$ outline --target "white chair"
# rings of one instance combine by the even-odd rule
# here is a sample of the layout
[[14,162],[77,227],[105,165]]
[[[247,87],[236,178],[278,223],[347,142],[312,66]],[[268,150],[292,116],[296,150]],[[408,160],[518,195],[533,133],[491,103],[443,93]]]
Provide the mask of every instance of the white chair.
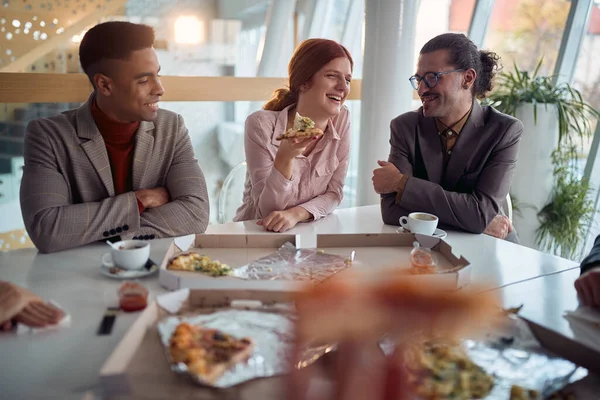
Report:
[[507,194],[505,201],[504,208],[507,215],[506,215],[512,223],[513,213],[512,201],[510,195],[511,194]]
[[247,169],[246,161],[241,161],[233,167],[224,180],[218,196],[218,201],[217,220],[220,224],[232,221],[236,211],[241,206],[243,199],[243,193]]

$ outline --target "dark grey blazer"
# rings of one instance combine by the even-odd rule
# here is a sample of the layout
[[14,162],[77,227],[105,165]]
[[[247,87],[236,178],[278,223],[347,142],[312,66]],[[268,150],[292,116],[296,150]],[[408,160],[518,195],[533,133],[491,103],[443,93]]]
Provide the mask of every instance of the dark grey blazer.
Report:
[[596,266],[600,265],[600,234],[595,240],[594,245],[587,257],[582,261],[581,266],[581,272],[582,274],[588,270]]
[[441,145],[434,118],[423,116],[422,109],[400,115],[391,122],[391,148],[389,159],[402,173],[410,176],[405,187],[399,205],[395,202],[396,193],[382,195],[381,206],[383,220],[387,224],[398,225],[400,217],[414,211],[428,212],[438,216],[443,226],[475,233],[482,233],[496,215],[503,213],[502,205],[509,190],[516,165],[520,138],[523,131],[523,125],[519,120],[501,113],[489,106],[481,106],[475,101],[470,115],[454,147],[445,173]]

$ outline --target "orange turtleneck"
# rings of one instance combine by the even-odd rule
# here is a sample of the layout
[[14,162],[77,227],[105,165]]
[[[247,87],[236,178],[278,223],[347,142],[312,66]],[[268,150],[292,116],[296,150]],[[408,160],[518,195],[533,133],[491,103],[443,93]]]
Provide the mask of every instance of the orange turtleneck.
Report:
[[[115,193],[116,195],[128,192],[133,190],[132,177],[132,169],[135,144],[135,134],[139,126],[140,122],[122,123],[113,120],[100,109],[94,100],[91,108],[91,112],[97,126],[104,140],[110,163],[114,186]],[[140,214],[144,211],[144,207],[138,199],[137,201]]]

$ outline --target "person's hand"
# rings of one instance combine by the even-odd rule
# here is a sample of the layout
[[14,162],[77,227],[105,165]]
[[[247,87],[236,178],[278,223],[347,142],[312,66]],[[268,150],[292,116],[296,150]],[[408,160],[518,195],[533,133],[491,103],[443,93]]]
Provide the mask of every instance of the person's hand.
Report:
[[154,208],[159,207],[166,204],[170,201],[170,197],[169,193],[167,189],[163,187],[159,187],[151,189],[141,189],[134,192],[136,197],[142,204],[146,208]]
[[288,162],[293,159],[297,156],[302,154],[305,150],[313,141],[318,139],[317,135],[312,137],[303,138],[281,139],[279,147],[276,156],[276,162],[279,158],[282,162]]
[[63,316],[63,312],[59,309],[51,305],[47,304],[40,298],[32,293],[28,290],[8,282],[0,281],[0,330],[6,331],[12,328],[13,324],[13,320],[34,327],[40,327],[52,324],[58,323]]
[[311,218],[311,214],[302,207],[294,207],[284,211],[274,211],[261,220],[257,221],[257,224],[264,227],[264,229],[275,232],[284,232],[294,227],[299,222],[307,220]]
[[11,320],[35,297],[32,293],[9,282],[0,281],[0,329],[5,331],[10,329],[12,326]]
[[512,225],[510,221],[507,216],[501,215],[497,215],[490,223],[486,228],[483,233],[500,239],[505,239],[508,235],[513,229]]
[[274,168],[280,172],[287,180],[291,179],[293,171],[293,165],[295,157],[304,153],[307,147],[314,141],[319,138],[315,136],[316,137],[284,139],[281,142],[274,160]]
[[600,307],[600,265],[597,265],[583,274],[576,280],[574,284],[578,294],[581,304],[594,307]]
[[40,300],[30,302],[27,306],[26,305],[23,309],[16,317],[16,321],[25,325],[38,328],[56,324],[63,318],[64,314],[60,309],[48,303],[43,302]]
[[379,194],[384,194],[397,192],[403,175],[396,167],[394,164],[389,162],[380,160],[377,164],[381,167],[374,170],[372,179],[375,192]]
[[406,381],[407,376],[400,350],[386,357],[376,341],[368,342],[350,340],[338,342],[336,352],[327,356],[328,360],[323,360],[306,367],[294,370],[287,378],[288,384],[288,399],[293,400],[323,400],[327,399],[348,400],[374,399],[381,400],[403,400],[408,399],[410,395]]

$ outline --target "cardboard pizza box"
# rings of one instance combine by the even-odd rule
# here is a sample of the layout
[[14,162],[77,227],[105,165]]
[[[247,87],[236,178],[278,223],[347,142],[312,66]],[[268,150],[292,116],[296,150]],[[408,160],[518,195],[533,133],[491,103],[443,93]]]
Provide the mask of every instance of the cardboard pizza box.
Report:
[[273,253],[287,242],[297,246],[300,242],[300,238],[295,235],[283,234],[279,235],[273,234],[196,234],[190,243],[174,240],[168,248],[159,270],[159,281],[162,286],[170,290],[177,290],[183,288],[194,288],[199,289],[210,288],[229,289],[236,288],[257,289],[273,289],[285,287],[287,284],[280,281],[260,281],[245,280],[230,276],[220,277],[212,277],[198,272],[176,271],[167,269],[168,263],[175,255],[189,251],[195,251],[202,255],[206,255],[212,260],[217,260],[234,268],[245,265],[252,261]]
[[[471,279],[471,267],[465,258],[455,256],[450,245],[441,239],[425,235],[402,233],[380,233],[376,234],[317,234],[317,247],[328,253],[342,255],[353,253],[352,269],[360,272],[362,277],[378,279],[386,279],[383,275],[395,270],[404,271],[410,268],[410,253],[413,248],[413,243],[418,242],[421,247],[431,249],[437,261],[439,274],[409,275],[405,279],[418,279],[436,283],[438,287],[452,289],[459,289],[469,284]],[[444,274],[443,271],[451,271]]]
[[[243,308],[259,308],[265,306],[285,305],[290,303],[293,293],[289,291],[265,290],[182,289],[178,291],[159,296],[160,304],[181,305],[170,312],[160,306],[157,301],[153,301],[139,316],[110,355],[101,368],[99,377],[103,398],[145,398],[210,399],[229,395],[235,398],[239,390],[245,390],[251,398],[267,398],[267,394],[263,391],[264,383],[281,378],[266,378],[225,389],[217,389],[200,386],[193,382],[189,376],[172,372],[165,348],[161,342],[156,323],[165,317],[175,315],[183,315],[188,313],[199,314],[232,307]],[[259,385],[252,382],[262,381]]]
[[[410,266],[409,257],[415,240],[423,247],[430,248],[435,255],[441,270],[447,270],[453,272],[422,275],[409,275],[406,279],[427,279],[449,289],[458,289],[470,283],[471,268],[466,258],[454,256],[450,245],[441,239],[423,235],[403,233],[381,233],[377,234],[316,234],[316,247],[324,252],[350,258],[355,255],[348,269],[340,273],[359,271],[372,276],[382,278],[377,272],[385,268],[394,267],[405,269]],[[211,277],[198,272],[175,271],[167,269],[168,262],[178,254],[191,250],[236,268],[274,252],[287,242],[294,244],[298,248],[303,248],[300,235],[272,234],[241,234],[234,235],[198,234],[188,243],[173,241],[169,247],[161,264],[159,281],[163,287],[172,290],[183,288],[194,288],[198,289],[211,288],[229,289],[234,288],[277,290],[295,290],[305,282],[300,281],[282,280],[248,280],[235,277]],[[312,249],[315,245],[315,238],[310,238],[305,241]]]

